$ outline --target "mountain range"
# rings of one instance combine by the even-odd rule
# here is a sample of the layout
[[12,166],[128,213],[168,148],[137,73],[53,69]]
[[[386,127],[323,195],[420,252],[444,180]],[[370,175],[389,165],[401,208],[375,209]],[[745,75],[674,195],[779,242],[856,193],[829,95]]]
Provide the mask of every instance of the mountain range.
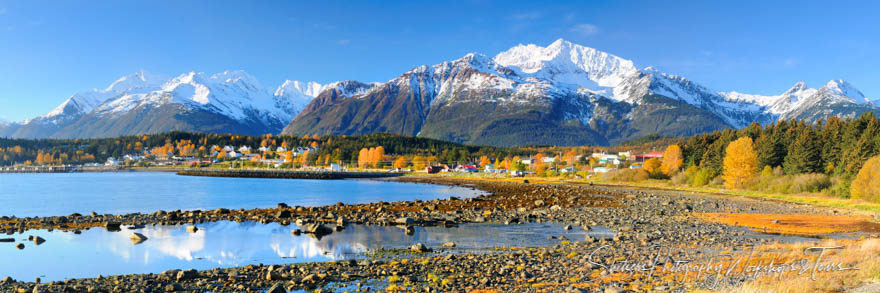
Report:
[[384,83],[347,80],[322,85],[314,82],[286,81],[272,91],[243,71],[229,71],[211,75],[192,72],[171,78],[150,75],[142,71],[119,79],[107,88],[76,93],[48,114],[23,122],[0,124],[0,136],[39,138],[105,137],[176,130],[249,134],[280,133],[290,135],[356,135],[381,132],[427,137],[465,143],[504,146],[540,144],[565,145],[609,145],[651,134],[672,135],[690,135],[725,128],[742,128],[754,122],[765,124],[784,119],[800,119],[814,121],[832,116],[851,117],[878,109],[873,102],[845,80],[832,80],[816,90],[800,82],[778,95],[766,96],[712,90],[686,78],[661,72],[651,67],[639,68],[630,60],[560,39],[544,47],[536,45],[519,45],[491,57],[474,53],[435,65],[422,65]]

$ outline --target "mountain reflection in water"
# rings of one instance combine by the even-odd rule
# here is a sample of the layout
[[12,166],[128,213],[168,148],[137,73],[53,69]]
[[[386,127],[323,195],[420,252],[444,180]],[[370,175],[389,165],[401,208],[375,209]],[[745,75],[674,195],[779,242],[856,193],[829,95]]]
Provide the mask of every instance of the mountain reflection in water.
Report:
[[[521,225],[471,224],[453,228],[435,227],[415,227],[414,235],[406,235],[403,229],[391,226],[350,225],[345,229],[317,239],[305,234],[295,236],[290,233],[297,225],[283,226],[275,223],[267,224],[222,221],[196,225],[199,229],[194,233],[186,233],[186,226],[150,226],[133,230],[123,228],[121,232],[109,232],[101,228],[87,230],[78,235],[69,232],[36,230],[14,235],[18,242],[25,242],[25,250],[15,249],[13,244],[0,245],[0,258],[8,265],[0,266],[0,276],[11,276],[16,279],[27,280],[39,277],[47,281],[102,275],[142,273],[157,273],[169,269],[208,269],[216,267],[233,267],[251,264],[276,264],[298,262],[317,262],[353,258],[370,249],[383,248],[403,248],[419,242],[438,248],[443,242],[455,241],[458,250],[470,250],[494,247],[551,245],[557,242],[547,237],[564,235],[570,239],[579,240],[584,238],[585,231],[566,231],[559,225],[536,223]],[[134,245],[129,238],[132,231],[145,235],[149,239]],[[38,246],[26,241],[28,235],[39,235],[48,241]],[[603,237],[603,231],[590,232],[593,237]]]

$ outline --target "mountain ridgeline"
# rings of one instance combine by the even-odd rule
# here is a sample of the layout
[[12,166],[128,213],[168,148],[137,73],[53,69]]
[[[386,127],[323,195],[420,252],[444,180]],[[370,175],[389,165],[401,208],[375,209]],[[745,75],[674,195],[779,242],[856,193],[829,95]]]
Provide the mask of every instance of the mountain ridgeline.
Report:
[[434,65],[422,65],[384,83],[369,83],[349,80],[323,85],[312,82],[287,81],[271,93],[246,73],[237,71],[214,74],[188,73],[173,79],[153,77],[141,72],[121,79],[106,89],[76,94],[49,114],[21,123],[0,124],[0,136],[35,138],[49,137],[62,138],[106,137],[164,132],[173,130],[245,134],[280,133],[293,136],[361,135],[373,133],[389,133],[438,139],[477,145],[510,146],[533,145],[612,145],[649,135],[686,136],[722,129],[745,127],[754,122],[763,124],[792,119],[815,121],[833,116],[852,118],[866,112],[877,112],[877,107],[850,83],[834,79],[818,89],[809,88],[801,81],[780,95],[768,96],[714,91],[685,78],[661,72],[650,67],[637,68],[633,61],[560,39],[547,46],[519,45],[491,57],[472,53],[458,59]]

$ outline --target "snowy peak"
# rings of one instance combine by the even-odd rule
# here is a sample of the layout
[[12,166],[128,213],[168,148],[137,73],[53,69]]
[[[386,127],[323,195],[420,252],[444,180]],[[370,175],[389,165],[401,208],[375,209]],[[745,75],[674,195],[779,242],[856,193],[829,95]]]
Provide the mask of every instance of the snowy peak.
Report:
[[807,89],[807,87],[804,81],[800,81],[790,88],[790,89],[783,93],[783,95],[790,95],[802,92]]
[[864,96],[861,92],[849,83],[845,81],[837,79],[838,80],[832,80],[825,84],[819,91],[822,93],[839,97],[847,98],[856,103],[862,104],[871,103],[871,101]]
[[149,74],[143,69],[132,74],[119,78],[103,90],[95,89],[74,94],[50,112],[40,117],[38,117],[53,123],[57,123],[63,120],[71,120],[88,113],[95,109],[108,100],[121,95],[130,94],[146,93],[158,89],[161,84],[166,80],[161,76]]
[[275,92],[275,96],[280,96],[289,95],[297,93],[307,96],[312,97],[316,97],[325,87],[319,83],[311,81],[307,82],[304,82],[292,80],[286,80],[283,84],[277,88]]
[[140,89],[155,87],[166,81],[167,78],[157,75],[152,75],[144,70],[140,70],[130,75],[124,76],[114,82],[103,91],[106,92],[125,92]]
[[525,45],[521,44],[499,54],[493,59],[496,64],[512,68],[519,74],[525,77],[531,76],[557,83],[569,84],[577,87],[598,91],[602,91],[609,87],[618,87],[626,78],[639,73],[632,61],[588,47],[572,43],[562,39],[558,39],[546,47],[542,47],[534,44]]

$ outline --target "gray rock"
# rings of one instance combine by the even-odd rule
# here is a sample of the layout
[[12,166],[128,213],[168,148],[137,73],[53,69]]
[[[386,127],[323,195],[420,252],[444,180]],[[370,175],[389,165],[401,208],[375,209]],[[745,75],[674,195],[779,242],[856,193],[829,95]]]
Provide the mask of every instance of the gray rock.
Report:
[[32,240],[35,245],[39,245],[45,242],[46,240],[39,236],[34,236]]
[[121,224],[117,222],[106,222],[104,226],[107,231],[115,232],[117,231],[121,231],[120,226]]
[[148,238],[142,234],[140,233],[134,232],[130,235],[130,239],[133,244],[138,244],[143,242],[147,240]]
[[316,224],[313,224],[305,225],[303,232],[315,235],[316,236],[321,236],[330,234],[334,231],[333,230],[324,225],[315,223]]
[[182,291],[183,289],[181,285],[177,283],[173,283],[165,286],[165,291],[168,292],[173,292]]
[[276,272],[269,270],[266,275],[265,279],[269,281],[278,280],[282,279],[281,278],[280,274],[279,274]]
[[425,245],[421,243],[418,243],[410,247],[410,250],[416,252],[422,253],[431,251],[430,248],[426,247]]
[[185,270],[177,272],[176,280],[179,282],[180,281],[192,279],[196,278],[198,275],[197,271],[196,271],[192,269],[188,270]]
[[397,224],[409,226],[413,224],[414,222],[414,220],[410,218],[406,217],[402,217],[404,218],[399,218],[395,220],[396,225]]
[[186,231],[189,233],[195,233],[199,230],[196,226],[192,225],[188,225],[190,226],[187,226]]
[[285,293],[288,292],[284,289],[283,284],[282,282],[278,282],[276,283],[265,292],[268,293]]

